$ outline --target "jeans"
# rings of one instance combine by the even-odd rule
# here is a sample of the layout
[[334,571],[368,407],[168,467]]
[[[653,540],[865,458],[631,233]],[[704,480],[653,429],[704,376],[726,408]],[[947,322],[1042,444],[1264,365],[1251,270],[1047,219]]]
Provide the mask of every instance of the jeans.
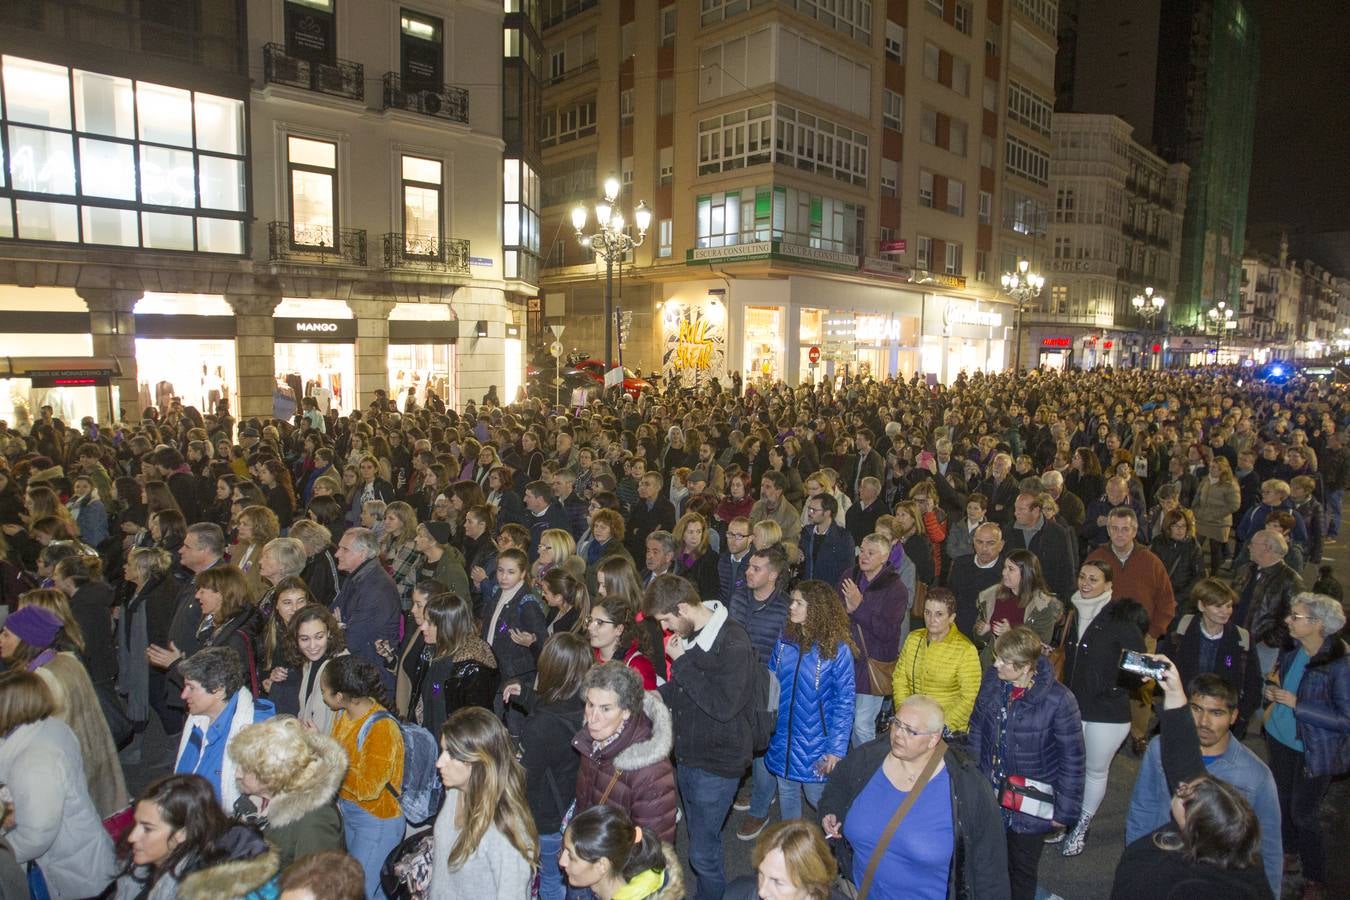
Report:
[[768,817],[778,783],[774,775],[768,771],[762,755],[753,758],[751,773],[751,789],[750,806],[748,812],[749,816],[762,819]]
[[1332,538],[1338,537],[1340,526],[1344,489],[1326,491],[1324,512],[1326,520],[1325,535]]
[[543,900],[562,900],[566,896],[565,877],[558,864],[562,846],[562,833],[539,834],[540,854],[540,872],[539,897]]
[[852,746],[856,747],[872,740],[876,737],[876,719],[880,712],[885,697],[858,693],[855,698],[855,712],[852,739]]
[[825,786],[825,782],[799,782],[777,776],[778,793],[781,819],[785,821],[802,817],[801,794],[805,793],[807,799],[813,807],[818,807]]
[[387,819],[379,818],[366,811],[354,802],[339,797],[338,803],[343,823],[344,835],[349,854],[361,864],[365,875],[365,889],[367,900],[380,900],[385,897],[380,887],[380,871],[387,857],[403,839],[405,830],[405,819],[400,815]]
[[1017,833],[1010,830],[1006,832],[1008,862],[1011,890],[1011,900],[1033,900],[1037,895],[1038,869],[1044,845],[1045,833],[1026,834]]
[[689,838],[689,862],[698,880],[697,891],[692,895],[698,900],[721,900],[726,888],[726,881],[721,831],[735,798],[739,783],[739,778],[720,776],[708,771],[687,765],[677,766],[676,772]]
[[1298,854],[1301,859],[1304,879],[1314,882],[1326,882],[1325,854],[1320,819],[1320,808],[1330,782],[1329,776],[1310,777],[1304,773],[1303,754],[1274,739],[1267,737],[1268,761],[1270,770],[1275,781],[1281,810],[1284,852]]

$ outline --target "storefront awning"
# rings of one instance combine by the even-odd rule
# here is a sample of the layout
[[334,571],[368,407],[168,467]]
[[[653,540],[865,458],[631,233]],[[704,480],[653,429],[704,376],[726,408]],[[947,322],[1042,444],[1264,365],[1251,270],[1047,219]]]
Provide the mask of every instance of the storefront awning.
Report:
[[0,378],[30,378],[37,387],[107,386],[113,377],[122,375],[120,363],[116,358],[106,357],[0,357]]

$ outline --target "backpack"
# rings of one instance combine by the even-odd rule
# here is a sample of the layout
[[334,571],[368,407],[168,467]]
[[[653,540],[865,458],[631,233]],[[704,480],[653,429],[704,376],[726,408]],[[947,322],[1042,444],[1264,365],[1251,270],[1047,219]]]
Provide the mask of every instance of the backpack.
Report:
[[776,729],[781,693],[781,686],[776,675],[757,660],[752,669],[750,706],[751,710],[751,730],[754,754],[762,753],[767,749]]
[[387,783],[386,787],[397,800],[405,818],[411,826],[421,825],[434,818],[439,811],[444,795],[444,787],[435,766],[440,750],[436,740],[427,729],[417,724],[398,721],[391,713],[381,710],[370,715],[358,731],[356,747],[361,748],[370,728],[379,720],[387,719],[395,722],[401,734],[403,742],[403,774],[402,783],[397,790]]

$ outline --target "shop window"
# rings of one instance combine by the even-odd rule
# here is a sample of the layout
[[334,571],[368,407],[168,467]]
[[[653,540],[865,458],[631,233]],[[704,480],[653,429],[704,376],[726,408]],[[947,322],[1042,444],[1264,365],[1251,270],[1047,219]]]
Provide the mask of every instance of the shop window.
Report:
[[406,254],[437,255],[442,232],[443,165],[442,161],[404,155],[401,160],[403,215],[403,229],[405,236]]
[[288,183],[290,187],[290,214],[292,242],[298,246],[334,247],[337,235],[338,211],[336,143],[291,136],[288,139]]

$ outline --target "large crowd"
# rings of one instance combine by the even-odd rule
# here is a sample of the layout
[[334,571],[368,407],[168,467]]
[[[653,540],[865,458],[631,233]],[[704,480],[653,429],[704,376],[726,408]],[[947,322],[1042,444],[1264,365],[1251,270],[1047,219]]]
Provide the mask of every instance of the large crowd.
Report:
[[[772,383],[607,399],[564,410],[536,401],[398,408],[384,396],[348,416],[310,404],[290,422],[171,405],[122,424],[62,423],[47,407],[24,434],[0,422],[0,815],[0,895],[69,898],[639,898],[1035,898],[1043,853],[1082,854],[1120,751],[1140,757],[1111,897],[1280,897],[1287,879],[1307,898],[1326,897],[1327,857],[1318,813],[1332,777],[1350,771],[1350,679],[1340,587],[1321,557],[1338,538],[1349,464],[1350,396],[1322,382],[1261,383],[1239,369],[964,374],[951,385],[857,379],[795,387]],[[723,852],[726,829],[753,845],[754,875],[729,879]],[[129,797],[123,766],[170,772]]]

